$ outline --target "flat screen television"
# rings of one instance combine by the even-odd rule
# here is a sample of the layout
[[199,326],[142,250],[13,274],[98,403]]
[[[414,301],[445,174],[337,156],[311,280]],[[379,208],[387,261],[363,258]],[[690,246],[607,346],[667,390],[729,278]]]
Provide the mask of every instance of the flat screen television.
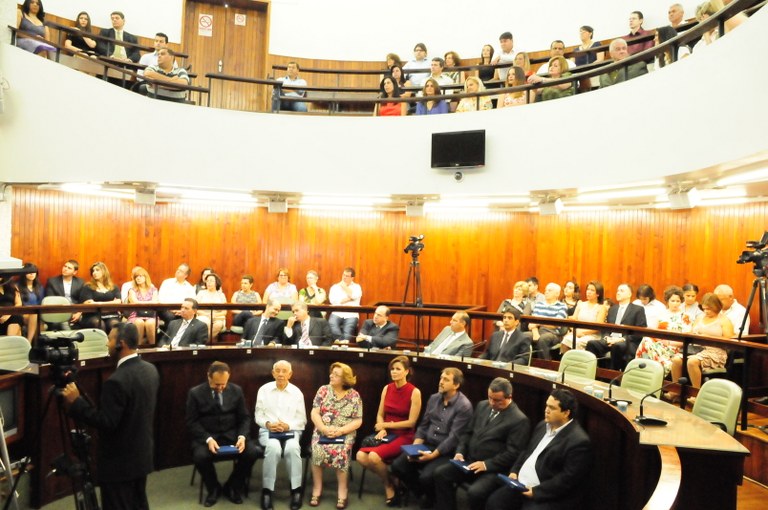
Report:
[[485,130],[474,130],[470,131],[432,133],[431,168],[465,168],[480,167],[485,165]]

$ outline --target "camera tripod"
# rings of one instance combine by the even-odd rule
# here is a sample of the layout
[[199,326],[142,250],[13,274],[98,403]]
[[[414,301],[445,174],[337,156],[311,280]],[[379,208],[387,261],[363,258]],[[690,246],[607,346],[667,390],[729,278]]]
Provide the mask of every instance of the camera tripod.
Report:
[[[49,475],[66,476],[70,478],[76,510],[100,510],[100,508],[90,467],[90,437],[85,431],[82,426],[75,421],[74,426],[70,431],[69,443],[67,440],[67,432],[69,421],[59,393],[61,385],[55,384],[50,388],[41,420],[43,423],[55,397],[62,448],[65,451],[53,460]],[[57,381],[65,381],[67,374],[58,374],[53,378]],[[68,444],[77,461],[73,461],[67,451]]]
[[767,276],[759,276],[753,281],[752,288],[746,306],[746,312],[742,320],[739,331],[738,338],[740,340],[745,329],[746,321],[757,294],[759,302],[759,319],[762,331],[768,339],[768,295],[766,290],[767,286]]
[[410,284],[412,279],[414,284],[414,299],[413,303],[409,303],[417,307],[423,307],[422,289],[421,284],[420,264],[418,260],[419,254],[418,250],[411,253],[411,261],[409,267],[409,272],[406,281],[405,290],[402,302],[402,306],[406,306]]

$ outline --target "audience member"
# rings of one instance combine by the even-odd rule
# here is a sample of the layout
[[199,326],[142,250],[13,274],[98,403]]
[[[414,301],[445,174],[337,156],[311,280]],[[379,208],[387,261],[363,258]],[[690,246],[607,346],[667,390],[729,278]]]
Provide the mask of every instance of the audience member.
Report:
[[131,269],[130,279],[126,281],[121,285],[120,290],[120,295],[122,303],[128,303],[128,294],[130,290],[134,285],[134,280],[137,270],[142,267],[137,265]]
[[[610,365],[613,370],[623,370],[630,357],[634,357],[643,335],[632,334],[626,335],[619,332],[613,332],[603,338],[587,342],[586,350],[594,353],[597,358],[604,358],[610,351]],[[641,327],[647,327],[645,309],[641,306],[631,303],[632,293],[632,288],[629,284],[623,283],[617,287],[616,296],[616,303],[609,308],[607,315],[607,323],[612,324]]]
[[[546,359],[552,359],[551,350],[560,344],[564,333],[564,328],[533,323],[528,323],[529,332],[524,333],[532,343],[536,344],[536,351],[541,358]],[[566,305],[559,300],[561,289],[558,284],[551,282],[545,287],[544,302],[537,301],[534,305],[531,315],[553,319],[567,319]]]
[[[655,67],[656,69],[664,67],[680,59],[690,55],[689,47],[684,45],[677,48],[670,47],[662,55],[655,57]],[[654,45],[657,46],[662,44],[678,35],[676,30],[668,25],[657,29],[654,41]]]
[[[189,390],[186,407],[186,427],[192,439],[192,455],[195,466],[200,474],[207,491],[204,507],[209,507],[215,504],[222,493],[236,504],[242,504],[242,493],[255,461],[262,453],[262,448],[249,438],[250,426],[250,418],[241,386],[229,382],[231,370],[226,363],[215,361],[209,366],[207,373],[207,381]],[[222,487],[217,478],[214,460],[222,457],[235,459],[233,471]],[[237,453],[219,453],[223,446],[235,446]]]
[[[528,83],[546,83],[570,76],[569,65],[566,59],[561,56],[550,58],[547,71],[550,77],[543,77],[539,75],[533,75],[528,78]],[[572,82],[567,82],[561,84],[535,89],[535,93],[544,101],[565,97],[572,96],[575,90]]]
[[576,50],[584,52],[573,57],[575,66],[581,66],[590,64],[597,61],[603,61],[605,57],[604,52],[587,52],[587,50],[601,46],[600,42],[593,40],[594,29],[591,26],[585,25],[580,27],[580,30],[579,34],[581,43]]
[[195,295],[202,290],[206,289],[207,286],[206,281],[207,276],[212,273],[215,272],[213,268],[209,267],[204,267],[201,272],[199,280],[195,285],[194,295]]
[[422,85],[423,87],[426,83],[427,79],[432,79],[437,82],[440,86],[444,86],[453,84],[453,79],[444,73],[445,63],[444,59],[440,57],[435,57],[431,59],[430,70],[430,74],[424,81]]
[[530,315],[533,306],[532,301],[528,299],[529,295],[529,284],[525,281],[519,281],[514,284],[513,291],[513,297],[510,299],[504,299],[497,310],[497,313],[502,313],[506,307],[511,306],[516,308],[524,315]]
[[102,508],[106,510],[149,510],[146,492],[147,475],[154,471],[154,432],[155,412],[159,387],[159,376],[156,367],[137,356],[138,333],[134,324],[120,323],[110,332],[107,346],[110,358],[117,360],[117,367],[107,380],[102,383],[99,409],[95,408],[89,398],[81,397],[77,384],[71,381],[60,393],[69,408],[69,415],[82,424],[89,425],[97,429],[99,434],[97,461],[97,480],[100,488]]
[[[45,12],[43,7],[42,0],[24,0],[20,10],[17,11],[17,23],[16,25],[18,29],[49,41],[51,40],[49,28],[45,24]],[[41,41],[20,35],[16,42],[17,46],[25,50],[41,56],[45,58],[49,58],[49,52],[53,53],[57,50],[51,45]]]
[[304,396],[300,389],[290,382],[292,374],[292,365],[287,361],[281,360],[274,363],[272,370],[273,382],[266,383],[258,389],[255,410],[255,421],[259,428],[259,441],[264,450],[264,458],[262,470],[262,510],[272,510],[277,471],[277,467],[282,457],[285,461],[286,470],[290,479],[291,496],[290,503],[291,510],[299,510],[302,502],[302,464],[300,440],[307,423]]
[[[733,290],[729,285],[721,284],[714,289],[714,293],[718,298],[722,305],[722,309],[721,314],[727,317],[731,322],[733,326],[734,336],[749,335],[750,319],[748,310],[734,299]],[[742,323],[745,325],[742,332]]]
[[[159,49],[168,47],[168,37],[165,33],[159,32],[154,35],[153,43],[154,51],[146,53],[140,57],[139,65],[140,64],[146,67],[158,65],[158,59]],[[139,76],[143,75],[143,70],[139,69],[138,72]],[[175,61],[174,66],[175,68]]]
[[[458,54],[454,51],[447,51],[444,56],[445,67],[453,70],[444,73],[451,79],[451,84],[458,84],[463,85],[466,78],[466,74],[464,70],[454,69],[462,66],[462,62]],[[451,94],[456,92],[456,89],[447,89],[445,94]]]
[[[226,303],[226,297],[221,289],[222,281],[217,274],[212,272],[205,277],[206,288],[198,292],[196,297],[197,303],[207,304]],[[198,309],[198,319],[204,323],[209,332],[211,343],[215,340],[226,325],[226,310],[220,309]]]
[[[403,116],[407,115],[408,107],[408,103],[404,102],[399,102],[383,103],[376,103],[374,107],[373,116]],[[385,76],[380,83],[380,90],[379,97],[385,99],[398,98],[403,96],[399,86],[393,77]],[[396,67],[392,69],[398,69]]]
[[[44,297],[44,289],[39,280],[38,272],[24,274],[23,280],[18,287],[20,295],[22,306],[33,306],[40,305]],[[23,315],[23,321],[27,339],[31,342],[35,337],[38,327],[38,315],[34,313]]]
[[531,276],[525,281],[528,285],[529,289],[528,296],[529,300],[533,303],[538,302],[545,302],[545,295],[539,291],[539,279],[535,276]]
[[198,302],[192,298],[185,298],[181,304],[179,312],[180,319],[172,321],[168,327],[165,342],[159,342],[163,345],[170,345],[171,348],[182,347],[186,347],[192,345],[205,345],[208,338],[208,329],[205,323],[196,318],[198,307]]
[[[607,87],[622,82],[629,80],[648,73],[647,63],[643,62],[637,62],[610,72],[600,75],[599,79],[601,88]],[[620,38],[612,40],[609,46],[609,53],[614,63],[628,58],[627,44],[625,40]]]
[[[530,91],[519,90],[521,91],[503,93],[498,100],[497,108],[502,108],[522,105],[534,102]],[[526,78],[524,70],[520,67],[514,66],[508,74],[505,84],[506,88],[513,87],[524,86],[526,83]]]
[[528,365],[531,354],[531,343],[530,338],[522,333],[519,328],[521,312],[516,306],[507,306],[502,312],[503,316],[502,321],[502,329],[493,333],[490,338],[488,347],[479,359],[485,359],[507,363],[511,362],[515,364]]
[[482,47],[480,60],[478,69],[475,74],[482,82],[485,82],[493,80],[495,75],[495,68],[493,65],[494,49],[492,45],[487,44]]
[[78,13],[74,28],[80,33],[67,32],[64,47],[68,50],[74,53],[84,52],[89,53],[95,53],[97,46],[96,40],[84,34],[92,34],[92,28],[90,16],[87,12],[83,11]]
[[412,92],[406,89],[413,86],[411,82],[407,80],[403,71],[402,67],[398,65],[395,65],[390,68],[390,72],[389,76],[393,79],[400,91],[400,97],[412,97]]
[[263,314],[259,317],[253,317],[246,322],[242,338],[245,340],[253,342],[253,346],[272,345],[282,342],[283,336],[283,327],[287,323],[277,317],[281,309],[281,303],[276,299],[270,299],[267,303]]
[[526,78],[530,77],[533,73],[531,69],[531,65],[529,55],[525,52],[519,52],[515,55],[514,64],[515,66],[520,67],[524,70]]
[[[574,320],[586,322],[603,323],[606,319],[607,310],[604,304],[604,288],[601,282],[595,280],[588,283],[585,294],[586,299],[578,303],[573,315]],[[575,348],[584,350],[588,342],[594,340],[599,340],[601,336],[601,331],[596,329],[576,328],[576,343]],[[574,347],[571,343],[570,336],[568,340],[563,342],[561,346],[561,352],[564,352]]]
[[377,307],[372,318],[365,321],[356,339],[358,346],[364,348],[376,347],[377,348],[392,348],[396,346],[399,334],[399,326],[389,320],[390,310],[387,306],[382,305]]
[[563,287],[563,302],[566,306],[566,312],[569,318],[573,315],[581,297],[580,292],[580,286],[573,277],[571,280],[566,281]]
[[572,509],[582,508],[585,503],[584,496],[589,485],[586,481],[592,464],[593,456],[589,437],[577,421],[578,401],[568,389],[554,389],[547,400],[543,421],[536,426],[526,449],[517,459],[509,474],[509,478],[516,479],[527,487],[524,492],[513,491],[505,485],[499,488],[488,498],[486,510],[551,509]]
[[[708,293],[703,296],[701,304],[704,313],[698,317],[692,328],[693,334],[715,337],[730,338],[734,336],[733,324],[725,315],[721,314],[722,304],[715,293]],[[702,381],[702,370],[723,368],[727,360],[727,350],[712,346],[694,347],[687,357],[687,371],[689,380],[694,388],[700,388]],[[671,372],[673,381],[678,381],[682,374],[682,355],[678,354],[672,360]],[[693,403],[696,399],[691,397],[688,403]],[[671,393],[672,401],[677,394]]]
[[[416,104],[416,115],[426,115],[450,113],[450,108],[447,102],[441,99],[436,100],[432,99],[420,101]],[[421,95],[426,97],[439,96],[442,94],[440,85],[434,78],[428,78],[425,82],[422,90]]]
[[[22,302],[19,291],[11,278],[5,279],[0,276],[0,307],[16,307],[21,308]],[[0,336],[21,336],[23,320],[21,314],[15,315],[8,314],[0,316]]]
[[125,17],[123,13],[119,11],[114,11],[110,15],[112,26],[110,29],[102,29],[99,35],[112,40],[99,40],[98,49],[99,54],[120,60],[128,61],[139,62],[140,58],[140,54],[138,48],[134,46],[122,46],[114,41],[120,41],[133,44],[139,44],[136,36],[124,31]]
[[436,356],[441,355],[467,356],[471,355],[474,344],[472,340],[466,332],[466,328],[469,324],[469,316],[466,312],[458,311],[451,317],[449,326],[446,326],[438,335],[424,350],[424,354]]
[[[502,64],[509,64],[514,63],[514,59],[515,53],[513,47],[513,35],[508,31],[502,33],[499,38],[500,52],[493,57],[492,64],[495,66]],[[505,81],[510,67],[496,67],[495,78],[503,82]]]
[[[287,65],[287,75],[276,79],[283,82],[283,86],[294,87],[306,87],[307,83],[304,79],[299,77],[299,63],[291,61]],[[288,101],[282,100],[280,103],[280,110],[300,112],[307,112],[307,103],[299,101]],[[291,88],[283,90],[276,87],[275,92],[287,97],[296,98],[302,98],[306,97],[306,90]]]
[[367,437],[356,456],[356,460],[364,467],[369,469],[383,480],[385,487],[386,506],[391,507],[400,507],[400,499],[395,486],[388,472],[387,465],[400,455],[402,445],[412,444],[422,402],[420,390],[409,382],[412,375],[411,364],[407,356],[396,356],[388,364],[392,382],[383,388],[374,427],[375,434],[370,436],[375,444],[366,445]]
[[298,291],[296,287],[290,280],[290,271],[286,268],[278,268],[277,280],[269,285],[265,290],[263,296],[263,302],[266,303],[274,299],[278,300],[281,304],[292,304],[298,301]]
[[[470,112],[482,110],[489,110],[493,108],[492,100],[490,96],[476,96],[474,97],[465,97],[461,99],[456,109],[456,112]],[[473,75],[466,78],[463,92],[466,94],[472,94],[486,91],[485,86],[481,80]]]
[[[187,280],[191,271],[188,264],[182,263],[177,267],[174,278],[169,278],[163,281],[158,292],[159,303],[174,304],[181,303],[188,298],[194,299],[196,295],[195,289]],[[165,321],[164,322],[167,329],[171,321],[181,312],[177,311],[172,312],[165,310],[159,313],[161,320]]]
[[[360,305],[362,294],[362,289],[360,285],[354,282],[355,274],[355,269],[351,267],[347,267],[343,270],[341,282],[335,284],[330,288],[329,297],[329,301],[331,305],[356,307]],[[335,311],[330,314],[329,323],[333,334],[336,339],[348,340],[354,340],[358,325],[359,315],[357,312],[345,312]]]
[[679,26],[684,23],[685,19],[684,11],[684,7],[679,3],[675,3],[670,6],[668,12],[668,19],[672,27],[676,29]]
[[385,60],[387,69],[391,69],[395,65],[402,68],[403,64],[402,60],[398,54],[392,53],[388,53]]
[[331,329],[327,321],[321,317],[313,317],[309,314],[306,302],[298,302],[293,304],[292,309],[293,315],[289,317],[284,328],[284,344],[296,345],[300,348],[309,348],[313,346],[329,346],[333,343],[334,339]]
[[[693,322],[682,307],[683,299],[683,290],[676,286],[669,286],[664,293],[664,298],[667,305],[665,312],[659,318],[657,329],[681,333],[691,333]],[[635,357],[655,360],[662,364],[666,373],[670,372],[673,358],[678,354],[683,344],[677,341],[644,337],[640,343]]]
[[665,305],[656,299],[654,288],[647,284],[641,284],[636,291],[636,299],[633,303],[636,305],[642,306],[645,310],[646,323],[648,328],[657,328],[659,319],[660,316],[665,313],[666,309]]
[[625,36],[628,40],[628,51],[629,55],[633,55],[642,51],[649,49],[653,47],[653,40],[648,40],[641,42],[633,42],[633,39],[652,34],[651,32],[644,29],[642,26],[644,19],[642,12],[638,11],[634,11],[630,14],[629,23],[630,32]]
[[409,490],[420,497],[421,508],[431,508],[435,501],[435,471],[442,466],[447,464],[456,452],[460,437],[472,419],[473,411],[471,401],[459,390],[464,381],[463,373],[458,368],[448,367],[442,371],[438,386],[438,392],[429,397],[424,414],[415,433],[413,444],[425,446],[418,457],[411,458],[405,453],[400,454],[394,461],[390,468],[391,473]]
[[350,366],[335,361],[330,368],[330,383],[319,388],[314,398],[310,416],[315,427],[311,442],[312,455],[311,462],[313,485],[310,506],[315,507],[319,506],[323,488],[322,469],[327,467],[335,470],[338,484],[336,509],[342,510],[348,506],[348,475],[352,449],[355,439],[357,429],[362,425],[363,403],[359,393],[353,388],[357,379]]
[[475,409],[472,421],[462,434],[453,459],[465,464],[466,470],[451,464],[445,464],[436,469],[434,474],[435,482],[436,507],[440,509],[456,510],[456,484],[468,483],[467,496],[470,510],[484,510],[486,500],[497,484],[497,474],[501,473],[506,474],[521,454],[528,440],[530,429],[530,421],[513,401],[513,388],[509,380],[498,376],[488,386],[488,399],[478,403]]
[[[550,48],[550,61],[556,57],[564,57],[565,51],[565,43],[561,40],[556,40],[551,43]],[[537,75],[544,75],[549,74],[549,62],[546,62],[541,65],[537,71]],[[570,59],[565,59],[568,65],[568,69],[573,69],[576,65],[574,61]]]
[[[326,291],[318,286],[319,276],[318,272],[314,270],[308,270],[306,277],[307,286],[298,291],[298,300],[309,305],[320,305],[325,304],[328,298]],[[324,317],[324,314],[318,310],[312,310],[309,312],[309,316],[319,318]]]
[[[84,283],[83,279],[76,276],[79,269],[79,263],[73,259],[69,259],[63,265],[61,271],[61,275],[52,277],[47,280],[45,290],[45,296],[60,296],[68,298],[72,304],[80,304],[81,300],[80,296]],[[73,325],[78,323],[81,317],[81,312],[74,312],[69,324],[63,324],[58,326],[63,329],[69,329],[71,324]]]
[[[82,304],[107,303],[121,303],[120,292],[118,288],[113,282],[109,271],[106,265],[102,262],[96,262],[90,267],[91,280],[85,284],[81,292]],[[108,333],[120,320],[120,313],[116,310],[99,312],[90,312],[84,313],[81,321],[84,327],[102,329]]]
[[429,77],[430,63],[427,56],[427,49],[424,43],[417,43],[413,48],[414,58],[408,62],[403,67],[403,71],[407,72],[405,79],[413,84],[413,86],[422,87],[425,80]]
[[147,67],[144,72],[144,78],[148,80],[153,80],[161,82],[161,84],[151,83],[147,83],[147,89],[148,95],[157,99],[175,102],[186,102],[187,92],[188,91],[174,88],[174,85],[190,85],[190,79],[185,68],[174,65],[174,56],[175,54],[171,48],[160,48],[157,53],[158,62],[157,65]]
[[696,285],[691,283],[688,283],[682,286],[684,299],[684,311],[691,319],[693,322],[702,312],[700,306],[697,300],[697,296],[700,288]]
[[[231,303],[244,304],[258,304],[262,303],[261,297],[257,291],[253,290],[254,277],[250,274],[246,274],[241,277],[241,285],[240,290],[234,292],[231,298]],[[261,310],[231,310],[233,317],[232,326],[243,327],[248,319],[263,313]]]
[[[695,43],[692,49],[693,52],[710,44],[719,38],[721,35],[719,27],[717,23],[715,23],[705,32],[699,41]],[[717,13],[719,9],[713,1],[707,1],[697,6],[695,19],[700,23]]]
[[[152,283],[151,279],[147,271],[142,267],[134,268],[132,285],[128,292],[127,302],[130,304],[149,303],[158,303],[158,291]],[[139,345],[148,344],[155,345],[156,341],[156,313],[152,310],[132,310],[127,321],[134,323],[138,331]]]

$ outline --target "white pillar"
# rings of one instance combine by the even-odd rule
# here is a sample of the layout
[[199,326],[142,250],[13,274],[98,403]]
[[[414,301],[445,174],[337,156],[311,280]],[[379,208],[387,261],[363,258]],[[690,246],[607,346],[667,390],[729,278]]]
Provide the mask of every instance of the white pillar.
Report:
[[16,16],[18,5],[16,0],[0,0],[0,44],[9,44],[11,40],[11,31],[6,27],[16,25]]

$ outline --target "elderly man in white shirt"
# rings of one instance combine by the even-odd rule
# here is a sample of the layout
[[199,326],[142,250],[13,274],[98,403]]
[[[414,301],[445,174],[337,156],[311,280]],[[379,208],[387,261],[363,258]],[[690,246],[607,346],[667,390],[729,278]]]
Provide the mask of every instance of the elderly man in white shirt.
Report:
[[[730,320],[733,325],[735,335],[739,337],[745,335],[749,335],[750,318],[747,309],[734,298],[733,290],[729,285],[721,284],[715,288],[714,293],[721,302],[723,307],[720,314],[725,316]],[[740,330],[742,326],[742,322],[744,322],[744,327],[743,334]]]

